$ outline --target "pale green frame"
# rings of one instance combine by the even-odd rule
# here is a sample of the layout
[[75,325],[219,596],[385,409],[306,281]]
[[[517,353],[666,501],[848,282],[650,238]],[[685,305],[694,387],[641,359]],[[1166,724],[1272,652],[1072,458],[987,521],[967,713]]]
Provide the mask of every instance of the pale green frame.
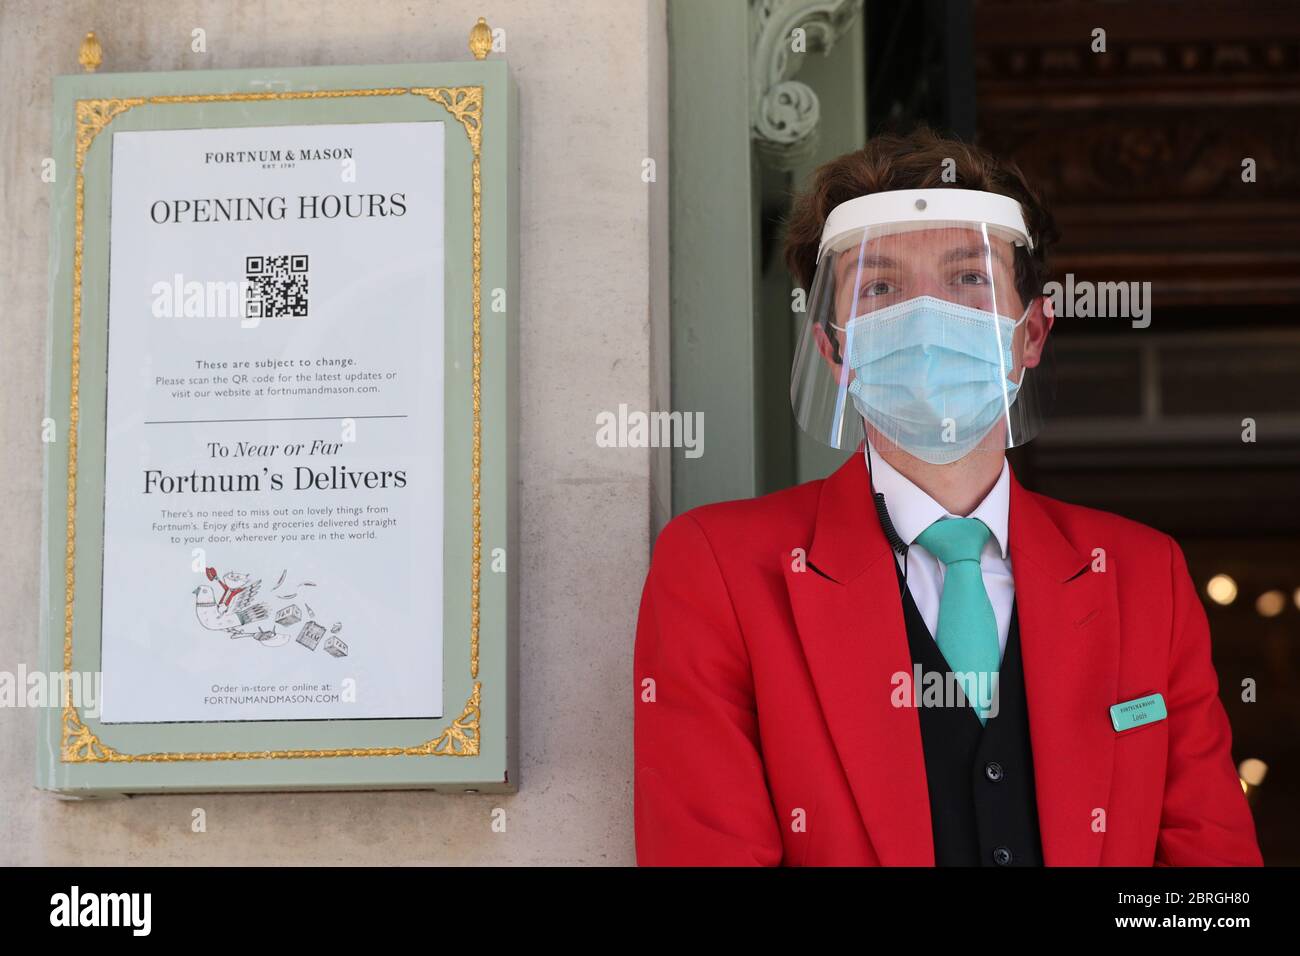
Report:
[[[57,440],[46,447],[42,595],[42,665],[47,673],[64,670],[65,572],[76,218],[77,100],[393,90],[402,93],[220,101],[144,103],[116,114],[85,153],[76,494],[75,596],[72,609],[72,671],[98,669],[102,520],[109,158],[112,134],[119,130],[442,119],[447,125],[446,239],[446,468],[444,652],[444,717],[436,720],[291,721],[107,725],[86,717],[83,724],[102,742],[99,748],[65,734],[63,710],[52,707],[39,723],[37,786],[79,796],[166,791],[428,788],[443,790],[514,791],[518,785],[518,582],[517,578],[518,190],[517,90],[504,61],[56,77],[53,138],[57,175],[52,194],[47,414],[56,424]],[[442,103],[413,89],[468,87],[482,89],[479,174],[480,218],[479,296],[473,282],[473,152],[468,128]],[[474,365],[472,328],[476,297],[480,305],[478,646],[477,677],[471,675],[473,568]],[[476,733],[448,738],[447,728],[470,713]],[[492,312],[495,289],[505,289],[506,312]],[[492,570],[496,548],[505,549],[505,571]],[[451,745],[443,753],[422,744],[440,738]],[[387,749],[396,755],[357,755]]]

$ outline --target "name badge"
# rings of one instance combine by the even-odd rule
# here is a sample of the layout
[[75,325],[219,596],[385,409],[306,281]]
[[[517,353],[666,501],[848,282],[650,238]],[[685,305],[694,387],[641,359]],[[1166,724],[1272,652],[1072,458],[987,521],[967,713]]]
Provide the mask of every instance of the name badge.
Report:
[[1109,708],[1112,725],[1117,733],[1144,724],[1157,722],[1168,717],[1162,694],[1157,693],[1113,705]]

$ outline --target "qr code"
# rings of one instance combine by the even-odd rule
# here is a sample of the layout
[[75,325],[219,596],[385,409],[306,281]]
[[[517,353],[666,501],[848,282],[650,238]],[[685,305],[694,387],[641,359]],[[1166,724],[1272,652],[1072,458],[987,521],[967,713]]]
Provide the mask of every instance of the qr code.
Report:
[[246,256],[246,277],[250,285],[246,313],[249,318],[270,318],[305,317],[308,313],[308,256],[304,254]]

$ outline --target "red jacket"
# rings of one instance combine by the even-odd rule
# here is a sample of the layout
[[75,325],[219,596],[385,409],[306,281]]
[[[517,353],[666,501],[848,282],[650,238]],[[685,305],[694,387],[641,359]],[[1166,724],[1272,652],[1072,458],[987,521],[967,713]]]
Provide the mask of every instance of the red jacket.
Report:
[[[934,865],[926,774],[917,711],[891,705],[891,675],[912,670],[894,563],[873,508],[863,455],[855,454],[830,477],[766,496],[696,508],[672,520],[659,536],[642,599],[635,644],[635,825],[638,862],[643,865]],[[1230,728],[1218,695],[1207,620],[1179,548],[1169,536],[1115,515],[1055,501],[1025,490],[1012,475],[1009,529],[1042,848],[1046,865],[1260,865],[1261,860],[1251,816],[1232,761]],[[1109,706],[1157,692],[1165,697],[1167,719],[1116,734],[1110,721]]]

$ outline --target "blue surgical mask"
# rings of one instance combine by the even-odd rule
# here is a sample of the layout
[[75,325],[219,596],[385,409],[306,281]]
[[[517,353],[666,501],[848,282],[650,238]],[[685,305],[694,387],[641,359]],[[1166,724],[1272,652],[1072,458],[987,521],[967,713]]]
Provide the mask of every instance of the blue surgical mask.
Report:
[[1013,339],[1016,328],[1026,320],[1029,306],[1019,320],[926,295],[918,297],[863,315],[847,326],[846,363],[856,373],[848,388],[860,413],[880,433],[910,454],[936,465],[959,460],[969,453],[1010,410],[1020,385],[1008,377],[1013,367]]

